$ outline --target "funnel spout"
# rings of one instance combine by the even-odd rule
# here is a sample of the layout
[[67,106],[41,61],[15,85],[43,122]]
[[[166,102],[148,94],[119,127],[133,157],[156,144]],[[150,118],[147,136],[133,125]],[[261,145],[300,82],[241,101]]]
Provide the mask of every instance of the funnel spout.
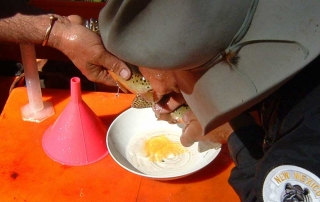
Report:
[[82,97],[81,88],[80,78],[76,77],[72,77],[74,78],[71,78],[71,83],[70,81],[71,89],[71,101],[76,103],[80,103],[82,101]]

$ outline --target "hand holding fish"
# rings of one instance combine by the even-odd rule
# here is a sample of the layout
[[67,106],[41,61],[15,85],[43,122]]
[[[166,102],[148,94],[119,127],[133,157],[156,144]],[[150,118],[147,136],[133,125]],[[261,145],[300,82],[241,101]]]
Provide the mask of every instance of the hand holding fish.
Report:
[[136,108],[145,108],[152,107],[155,112],[156,116],[159,120],[164,120],[170,123],[183,123],[182,117],[185,112],[189,110],[189,108],[186,104],[181,94],[179,93],[172,92],[163,96],[159,96],[154,90],[149,82],[141,73],[137,67],[132,65],[128,65],[129,69],[130,67],[131,76],[127,81],[115,73],[109,70],[109,73],[113,78],[116,82],[120,89],[124,92],[130,92],[136,95],[136,96],[131,105],[131,107]]
[[163,120],[173,124],[180,123],[185,124],[181,138],[181,143],[185,146],[190,146],[194,143],[200,141],[204,145],[209,145],[210,149],[215,146],[211,146],[217,143],[226,143],[227,139],[233,130],[228,123],[225,124],[212,131],[204,136],[202,133],[202,129],[200,124],[185,101],[181,93],[174,92],[164,95],[161,99],[156,102],[154,96],[158,98],[158,95],[155,96],[152,88],[149,82],[141,73],[137,67],[130,65],[129,66],[132,74],[130,79],[125,80],[118,75],[114,73],[109,71],[110,75],[114,78],[120,88],[125,92],[129,91],[132,93],[136,94],[136,97],[132,104],[132,107],[137,108],[141,108],[152,107],[158,120]]
[[[76,15],[72,15],[67,17],[59,17],[54,24],[47,45],[55,48],[61,51],[72,60],[72,61],[78,68],[89,80],[109,85],[115,85],[115,83],[108,72],[109,70],[125,79],[130,78],[130,71],[126,64],[118,58],[114,56],[106,50],[99,35],[95,33],[83,26],[82,18]],[[75,50],[82,50],[80,51],[73,51]]]
[[188,147],[192,145],[196,142],[199,142],[212,148],[214,147],[213,145],[217,143],[224,144],[233,130],[228,122],[227,123],[217,128],[209,133],[205,135],[202,134],[202,129],[200,124],[190,108],[185,105],[185,102],[181,94],[172,94],[172,96],[168,98],[166,102],[162,102],[155,104],[154,109],[158,119],[169,121],[176,120],[176,122],[185,124],[182,135],[180,138],[182,145]]
[[169,122],[170,123],[184,123],[183,118],[184,114],[191,109],[189,107],[186,103],[181,93],[171,93],[152,106],[158,120],[164,120]]

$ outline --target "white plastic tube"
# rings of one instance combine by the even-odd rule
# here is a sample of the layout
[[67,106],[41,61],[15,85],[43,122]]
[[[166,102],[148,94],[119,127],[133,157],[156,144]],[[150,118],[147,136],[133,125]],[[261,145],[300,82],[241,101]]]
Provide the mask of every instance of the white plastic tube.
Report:
[[20,47],[22,60],[24,67],[25,79],[28,93],[29,105],[30,109],[32,112],[36,112],[42,110],[44,106],[43,104],[40,83],[37,66],[36,59],[36,54],[34,45],[30,44],[20,44]]
[[38,71],[36,59],[36,55],[35,48],[33,44],[20,44],[21,55],[24,68],[25,76],[25,80],[27,88],[28,97],[29,103],[22,107],[21,110],[23,120],[27,121],[36,122],[40,122],[53,115],[54,111],[53,106],[51,102],[43,102],[39,76]]

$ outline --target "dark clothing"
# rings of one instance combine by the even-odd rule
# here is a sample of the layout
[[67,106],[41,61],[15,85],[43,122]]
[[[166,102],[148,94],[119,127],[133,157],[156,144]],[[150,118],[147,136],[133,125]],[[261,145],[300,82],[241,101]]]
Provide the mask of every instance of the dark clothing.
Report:
[[263,201],[262,193],[264,180],[268,174],[272,169],[282,165],[291,165],[298,166],[320,177],[320,75],[320,57],[319,57],[274,93],[261,103],[261,117],[262,127],[254,125],[236,130],[229,138],[228,143],[230,153],[235,162],[236,166],[232,171],[229,181],[239,196],[242,201]]

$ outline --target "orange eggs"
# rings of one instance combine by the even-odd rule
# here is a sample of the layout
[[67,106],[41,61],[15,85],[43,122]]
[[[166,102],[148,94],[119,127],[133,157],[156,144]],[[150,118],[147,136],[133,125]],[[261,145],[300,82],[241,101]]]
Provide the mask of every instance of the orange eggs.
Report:
[[180,142],[175,142],[171,140],[163,134],[162,134],[158,136],[154,136],[150,138],[145,141],[144,150],[146,152],[146,156],[148,157],[150,161],[155,162],[162,162],[166,160],[164,159],[169,159],[182,154],[186,152],[187,150],[182,146]]

